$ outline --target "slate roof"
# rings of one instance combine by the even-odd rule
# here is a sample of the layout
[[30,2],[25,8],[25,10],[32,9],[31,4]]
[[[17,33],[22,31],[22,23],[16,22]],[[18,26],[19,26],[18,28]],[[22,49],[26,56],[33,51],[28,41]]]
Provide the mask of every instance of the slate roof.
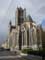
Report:
[[17,27],[12,25],[10,28],[10,32],[13,31],[11,30],[16,28]]

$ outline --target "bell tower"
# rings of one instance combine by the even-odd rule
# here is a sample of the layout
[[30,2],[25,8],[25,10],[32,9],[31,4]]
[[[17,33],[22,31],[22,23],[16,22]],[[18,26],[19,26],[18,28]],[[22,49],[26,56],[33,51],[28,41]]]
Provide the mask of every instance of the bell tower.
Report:
[[15,23],[16,25],[20,25],[25,21],[26,17],[26,9],[24,9],[20,7],[18,9],[17,7],[16,14],[16,19]]

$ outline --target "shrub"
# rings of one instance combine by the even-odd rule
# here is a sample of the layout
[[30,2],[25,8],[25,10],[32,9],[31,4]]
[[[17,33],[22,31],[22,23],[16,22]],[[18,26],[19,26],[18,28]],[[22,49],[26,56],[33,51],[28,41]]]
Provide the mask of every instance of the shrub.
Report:
[[27,49],[23,49],[22,52],[25,53],[35,55],[43,56],[44,55],[45,57],[45,51],[41,50],[37,50]]
[[22,52],[24,53],[28,53],[30,51],[34,51],[32,49],[26,48],[28,49],[23,49]]

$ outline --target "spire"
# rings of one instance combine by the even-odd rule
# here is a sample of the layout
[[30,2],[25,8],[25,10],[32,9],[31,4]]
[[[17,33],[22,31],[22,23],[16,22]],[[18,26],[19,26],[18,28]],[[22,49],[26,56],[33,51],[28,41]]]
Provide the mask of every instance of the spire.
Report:
[[12,23],[11,20],[10,20],[9,24],[11,27]]
[[11,33],[11,27],[12,23],[10,19],[9,25],[10,31]]

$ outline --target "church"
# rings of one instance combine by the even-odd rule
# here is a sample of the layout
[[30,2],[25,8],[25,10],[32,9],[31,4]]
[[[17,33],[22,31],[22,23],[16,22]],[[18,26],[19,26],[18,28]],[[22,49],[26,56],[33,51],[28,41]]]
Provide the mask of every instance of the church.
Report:
[[[8,48],[12,49],[16,49],[21,50],[27,48],[33,48],[31,49],[36,50],[40,48],[38,47],[42,48],[42,44],[41,35],[41,31],[40,27],[38,27],[31,17],[31,16],[26,17],[26,9],[24,7],[24,9],[20,7],[17,7],[15,15],[16,16],[15,19],[15,25],[13,27],[11,20],[9,24],[10,27],[8,28],[10,28],[9,31],[8,44]],[[38,43],[39,41],[39,45]]]

